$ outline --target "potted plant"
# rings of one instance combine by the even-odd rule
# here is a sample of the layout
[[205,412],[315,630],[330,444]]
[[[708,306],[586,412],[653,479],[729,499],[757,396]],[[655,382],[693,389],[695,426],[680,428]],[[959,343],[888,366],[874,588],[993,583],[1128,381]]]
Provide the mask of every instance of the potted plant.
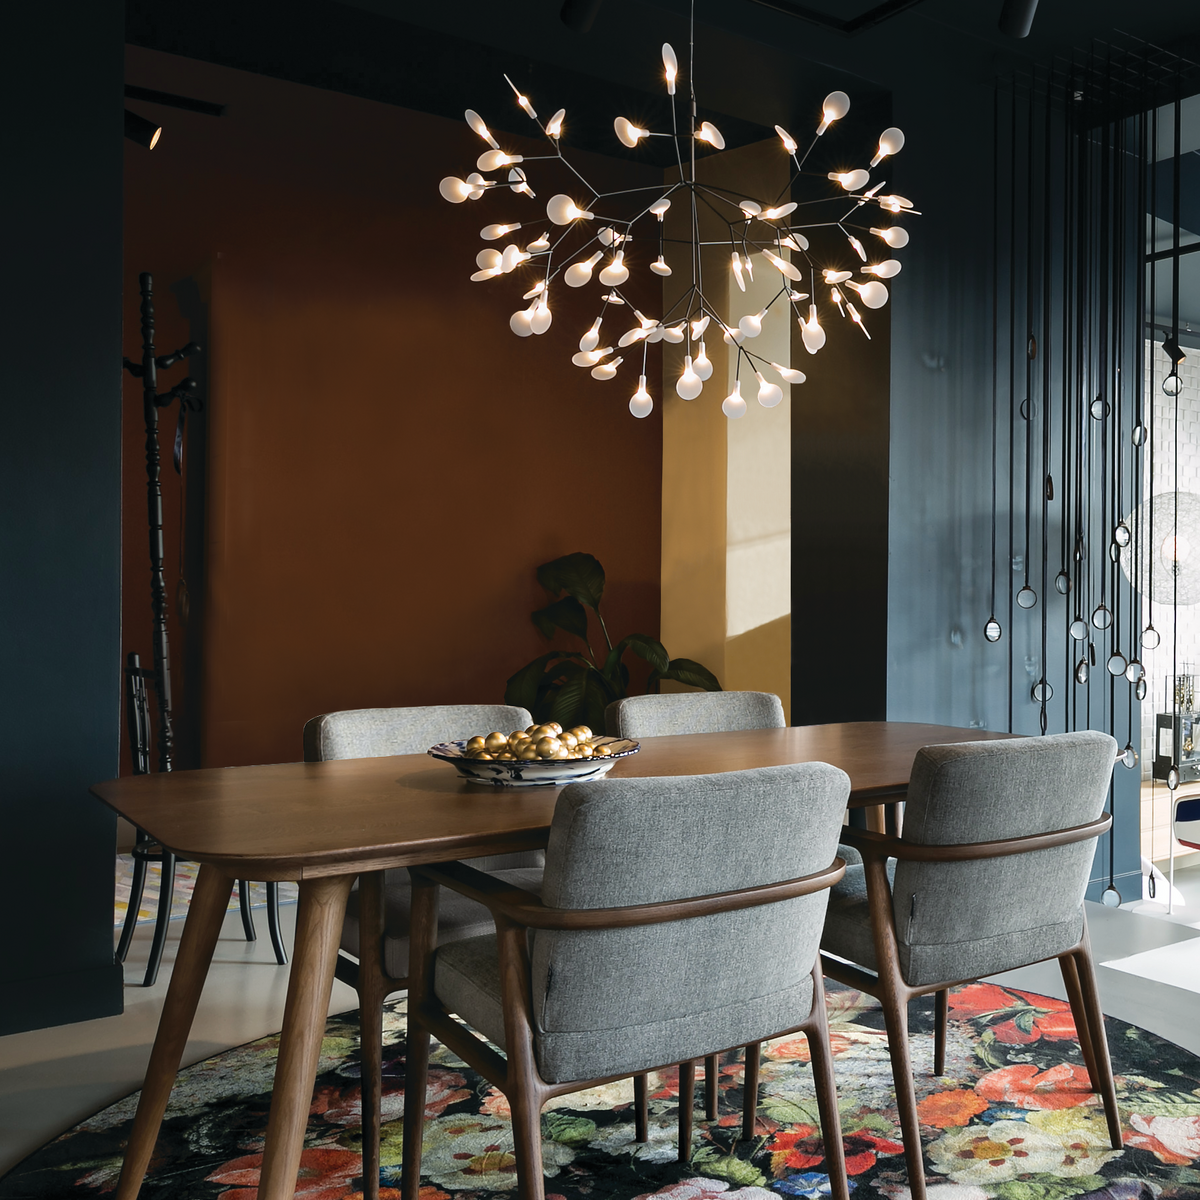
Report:
[[[688,658],[670,658],[662,643],[646,634],[632,633],[613,644],[599,608],[605,585],[605,573],[599,561],[588,553],[574,552],[537,567],[537,578],[554,600],[531,614],[532,621],[548,640],[560,629],[582,641],[583,651],[555,649],[539,656],[508,678],[504,702],[528,708],[537,722],[555,721],[566,728],[585,723],[598,733],[604,729],[604,711],[608,704],[629,695],[630,673],[623,656],[630,650],[650,665],[647,689],[657,693],[660,680],[671,679],[703,690],[721,691],[719,680],[704,666]],[[595,656],[589,637],[588,608],[595,614],[604,640],[604,655]]]

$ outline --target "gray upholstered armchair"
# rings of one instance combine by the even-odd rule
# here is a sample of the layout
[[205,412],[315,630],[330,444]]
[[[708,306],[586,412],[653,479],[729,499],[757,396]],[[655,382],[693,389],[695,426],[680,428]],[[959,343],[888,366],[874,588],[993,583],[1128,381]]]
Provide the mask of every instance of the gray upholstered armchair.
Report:
[[[367,877],[362,887],[356,885],[349,899],[337,967],[337,977],[357,990],[360,1007],[364,1188],[369,1200],[378,1194],[380,1146],[380,1101],[382,1085],[382,1007],[388,995],[408,986],[411,889],[406,870],[385,871],[381,888],[376,877]],[[421,753],[437,743],[494,731],[508,732],[529,727],[533,718],[524,708],[502,705],[450,705],[349,710],[321,715],[306,722],[303,733],[305,762]],[[484,907],[462,895],[453,895],[443,907],[440,930],[442,941],[477,936],[493,929],[490,915]],[[537,888],[544,859],[541,850],[472,860],[481,869],[498,871],[503,878]],[[362,953],[363,945],[376,945],[377,953]]]
[[1089,731],[1049,736],[926,747],[915,756],[901,837],[847,829],[841,837],[861,851],[863,864],[851,866],[832,892],[822,944],[825,975],[878,996],[884,1011],[911,1191],[914,1200],[925,1200],[924,1162],[908,1042],[907,1003],[914,996],[937,993],[934,1074],[944,1070],[946,989],[951,985],[1057,957],[1093,1088],[1102,1098],[1113,1148],[1122,1146],[1113,1079],[1082,904],[1098,836],[1112,823],[1103,812],[1117,747],[1107,734]]
[[[849,776],[826,763],[811,763],[695,777],[610,779],[568,786],[557,799],[540,899],[461,864],[412,868],[414,909],[403,1159],[403,1195],[416,1198],[420,1183],[424,1105],[411,1099],[425,1094],[431,1033],[509,1096],[520,1194],[523,1200],[544,1200],[539,1111],[547,1098],[613,1080],[803,1028],[809,1038],[829,1174],[835,1197],[848,1195],[817,953],[829,888],[844,870],[835,854],[849,787]],[[493,911],[495,933],[437,947],[439,886],[474,897]],[[680,1087],[680,1158],[691,1158],[691,1104]],[[757,1080],[748,1069],[743,1134],[752,1134]],[[505,1052],[499,1055],[451,1016],[452,1012]]]

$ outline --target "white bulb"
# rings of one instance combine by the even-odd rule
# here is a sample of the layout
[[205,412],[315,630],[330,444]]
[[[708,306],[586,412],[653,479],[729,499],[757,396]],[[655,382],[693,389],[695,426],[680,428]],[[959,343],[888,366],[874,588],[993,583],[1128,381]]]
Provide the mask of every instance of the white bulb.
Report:
[[556,140],[560,138],[562,130],[562,123],[565,116],[565,109],[560,109],[551,118],[546,127],[546,132],[549,137]]
[[620,356],[607,363],[603,363],[592,369],[591,374],[593,378],[603,381],[611,379],[615,376],[617,368],[624,361]]
[[782,389],[776,384],[767,382],[761,374],[756,371],[756,376],[760,384],[757,396],[758,401],[761,406],[767,408],[772,408],[778,405],[783,399]]
[[532,325],[533,309],[523,309],[513,313],[510,319],[510,329],[519,336],[528,338],[533,332]]
[[646,376],[642,374],[639,378],[639,386],[631,398],[629,405],[630,412],[636,417],[642,418],[648,416],[653,407],[653,402],[646,388]]
[[598,317],[590,328],[581,338],[579,344],[580,351],[591,351],[595,349],[599,341],[599,330],[602,322],[602,318]]
[[882,307],[888,302],[888,288],[881,282],[872,280],[864,284],[848,282],[846,286],[851,288],[858,293],[865,306],[871,309],[877,309]]
[[573,264],[564,271],[564,280],[568,286],[575,288],[582,287],[590,281],[595,266],[602,256],[602,252],[598,251],[585,261]]
[[743,268],[742,261],[738,252],[734,251],[731,255],[731,266],[738,286],[741,291],[745,293],[745,281],[743,277]]
[[509,185],[512,191],[519,194],[526,194],[533,198],[535,194],[528,184],[526,174],[519,168],[514,167],[508,173],[508,177]]
[[909,243],[909,233],[898,225],[886,228],[871,228],[870,232],[881,238],[887,245],[893,248],[902,248]]
[[824,269],[823,274],[825,283],[831,285],[836,285],[852,278],[852,273],[848,271],[842,271],[831,269]]
[[664,43],[662,47],[662,57],[668,89],[668,94],[674,95],[676,91],[676,82],[678,75],[678,62],[677,57],[670,43]]
[[697,139],[703,141],[719,150],[725,148],[725,140],[717,128],[708,121],[704,121],[695,135]]
[[740,393],[740,381],[738,381],[731,392],[722,403],[722,411],[729,419],[738,419],[745,415],[746,409],[746,404]]
[[699,339],[703,334],[711,320],[709,314],[705,314],[691,321],[691,335],[693,339]]
[[581,351],[572,357],[572,363],[577,366],[591,368],[612,352],[612,347],[602,349],[595,349],[588,351]]
[[504,248],[501,261],[501,270],[505,273],[509,273],[522,262],[532,257],[528,254],[523,252],[515,245],[510,245]]
[[534,287],[524,294],[523,299],[531,299],[542,294],[546,286],[546,281],[543,280],[535,284]]
[[481,198],[487,188],[494,186],[494,181],[484,180],[477,172],[472,172],[467,178],[465,182],[471,188],[468,199],[475,200]]
[[672,275],[672,269],[665,261],[664,257],[661,254],[655,262],[650,264],[650,270],[656,274],[663,277]]
[[489,268],[487,269],[482,269],[474,273],[470,277],[471,281],[481,281],[499,276],[503,273],[499,268]]
[[898,260],[891,259],[875,264],[870,264],[864,267],[862,271],[872,273],[879,278],[891,278],[900,273],[902,265]]
[[880,135],[878,150],[871,162],[871,167],[874,168],[885,157],[896,154],[903,148],[905,141],[905,136],[899,128],[890,127]]
[[848,241],[852,248],[859,257],[861,261],[866,262],[867,256],[866,252],[861,242],[857,238],[852,235],[847,235]]
[[910,209],[914,206],[911,201],[899,195],[882,195],[877,197],[880,206],[890,212],[897,213],[904,209]]
[[701,381],[707,381],[713,374],[713,365],[706,355],[705,344],[702,340],[699,345],[699,353],[695,358],[692,365],[695,374]]
[[592,219],[593,214],[578,207],[570,197],[563,194],[557,194],[550,199],[547,204],[547,215],[552,222],[558,225],[566,225],[577,219]]
[[767,209],[761,215],[764,220],[776,220],[788,215],[794,211],[799,205],[795,202],[789,202],[784,204]]
[[772,362],[771,367],[780,374],[783,379],[790,384],[803,384],[806,380],[806,375],[801,371]]
[[500,269],[502,261],[502,256],[501,252],[495,249],[487,248],[482,250],[477,254],[476,259],[477,266],[482,269],[489,270],[496,270]]
[[638,342],[647,339],[655,326],[652,324],[648,326],[636,327],[625,332],[618,341],[618,347],[625,348]]
[[477,169],[482,172],[488,172],[523,161],[523,157],[519,155],[510,155],[498,149],[494,149],[482,153],[477,160]]
[[662,328],[662,336],[663,340],[669,343],[676,344],[682,343],[685,335],[684,330],[685,326],[685,322],[681,322],[675,326]]
[[756,216],[762,212],[762,206],[756,202],[747,199],[739,202],[740,209],[749,217]]
[[618,286],[626,281],[629,276],[629,271],[623,262],[623,250],[617,250],[608,266],[601,270],[599,277],[601,283],[607,286]]
[[762,321],[766,312],[765,308],[757,314],[753,314],[742,317],[738,324],[738,328],[746,338],[756,338],[762,333]]
[[614,121],[614,129],[619,140],[626,146],[632,148],[636,147],[640,139],[648,137],[648,131],[637,126],[624,117],[617,117]]
[[782,142],[786,152],[789,154],[794,154],[798,148],[797,144],[791,136],[780,125],[775,125],[775,130]]
[[723,339],[726,345],[740,345],[745,339],[744,333],[739,329],[727,327],[723,327]]
[[853,304],[847,301],[847,309],[852,319],[859,327],[868,340],[872,340],[870,335],[862,321],[861,316],[856,309]]
[[844,172],[828,172],[828,178],[838,183],[847,191],[854,191],[864,186],[869,180],[870,176],[868,171],[860,169]]
[[548,234],[544,233],[537,239],[527,245],[527,250],[533,252],[540,253],[550,248],[550,244]]
[[665,213],[670,207],[671,203],[670,199],[664,197],[650,206],[648,211],[658,217],[661,222]]
[[803,344],[808,353],[815,354],[822,348],[826,340],[826,335],[818,320],[816,307],[814,303],[810,308],[808,321],[800,320]]
[[665,333],[665,328],[660,324],[655,324],[646,333],[645,339],[648,344],[653,344],[662,341]]
[[481,239],[491,241],[496,240],[521,227],[520,223],[506,224],[496,224],[485,226],[480,232]]
[[703,387],[703,381],[694,369],[691,355],[685,357],[685,363],[684,368],[676,385],[676,390],[681,399],[688,401],[694,400],[700,395]]
[[531,322],[531,332],[537,335],[543,334],[551,327],[552,317],[544,292],[533,311]]
[[809,249],[810,244],[807,238],[801,234],[795,233],[791,233],[781,240],[781,245],[789,249],[796,251]]
[[470,196],[472,189],[467,182],[456,177],[444,177],[439,184],[439,191],[443,198],[452,203],[462,203]]
[[467,109],[464,114],[465,118],[472,129],[492,147],[497,149],[497,144],[483,120],[474,110]]
[[850,107],[850,101],[845,92],[835,91],[827,95],[822,106],[822,120],[816,132],[818,136],[822,135],[833,122],[845,116]]

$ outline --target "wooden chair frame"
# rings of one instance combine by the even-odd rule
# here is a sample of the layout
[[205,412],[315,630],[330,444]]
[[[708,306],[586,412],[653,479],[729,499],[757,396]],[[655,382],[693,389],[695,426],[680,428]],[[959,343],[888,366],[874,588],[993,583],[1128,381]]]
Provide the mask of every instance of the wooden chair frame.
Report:
[[[597,1086],[625,1075],[552,1083],[542,1079],[536,1062],[531,975],[527,930],[603,930],[649,925],[756,907],[806,895],[831,887],[844,876],[845,864],[838,858],[826,869],[794,880],[682,900],[604,909],[559,909],[547,907],[538,897],[461,863],[409,868],[413,889],[406,1086],[406,1097],[425,1096],[431,1033],[502,1091],[510,1101],[520,1200],[544,1200],[540,1116],[545,1101],[555,1096]],[[432,967],[436,944],[439,885],[448,886],[488,907],[496,923],[507,1056],[499,1054],[452,1016],[433,993]],[[819,954],[813,966],[813,1003],[804,1021],[768,1036],[805,1032],[809,1042],[821,1124],[833,1196],[847,1200],[848,1192]],[[410,1099],[405,1105],[402,1181],[403,1200],[418,1200],[425,1106]],[[742,1136],[752,1137],[756,1118],[758,1043],[748,1048]],[[694,1082],[694,1062],[681,1065],[679,1119],[680,1161],[690,1158],[692,1107],[685,1097],[684,1082]],[[638,1113],[637,1140],[646,1139],[644,1111]],[[673,1061],[647,1069],[669,1068]]]
[[[907,1002],[918,996],[936,992],[934,1074],[941,1075],[944,1068],[948,988],[970,980],[951,980],[914,987],[906,984],[901,971],[890,881],[887,874],[887,859],[923,862],[963,862],[1005,857],[1095,839],[1110,829],[1112,815],[1107,814],[1082,826],[991,842],[922,845],[870,830],[843,828],[840,839],[862,853],[878,975],[824,953],[820,954],[825,975],[876,997],[883,1007],[912,1200],[926,1200],[924,1163],[908,1039]],[[1085,916],[1081,939],[1057,957],[1092,1089],[1102,1097],[1112,1149],[1121,1149],[1123,1144],[1113,1078]]]

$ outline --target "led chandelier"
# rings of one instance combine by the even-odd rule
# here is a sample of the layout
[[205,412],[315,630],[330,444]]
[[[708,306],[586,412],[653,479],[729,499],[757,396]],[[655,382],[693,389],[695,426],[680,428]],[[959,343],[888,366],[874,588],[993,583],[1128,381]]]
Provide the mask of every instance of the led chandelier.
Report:
[[[648,136],[674,138],[679,180],[666,185],[604,193],[595,190],[566,159],[561,144],[566,109],[559,109],[543,126],[529,99],[505,76],[521,108],[547,139],[553,152],[534,159],[504,152],[480,116],[470,109],[464,114],[469,125],[490,147],[477,160],[478,173],[442,179],[439,192],[451,203],[476,200],[495,188],[535,198],[521,163],[558,158],[591,195],[583,202],[562,193],[549,198],[545,218],[485,225],[482,240],[495,242],[518,230],[544,226],[533,240],[480,251],[475,282],[507,275],[524,263],[536,260],[541,278],[523,295],[529,306],[514,312],[509,325],[519,337],[546,333],[553,320],[549,294],[556,281],[574,289],[590,284],[599,265],[598,282],[604,289],[599,316],[583,334],[572,361],[600,380],[612,379],[625,359],[615,351],[643,346],[640,379],[628,406],[635,417],[646,417],[654,406],[646,384],[646,347],[654,342],[688,343],[682,372],[674,386],[682,400],[696,399],[714,370],[705,350],[704,334],[713,321],[736,357],[733,388],[721,406],[728,418],[739,418],[746,412],[740,377],[744,368],[758,383],[757,401],[767,409],[782,402],[782,388],[762,375],[767,367],[788,383],[804,383],[805,373],[757,355],[746,345],[760,334],[766,313],[778,303],[790,304],[798,319],[805,351],[815,355],[827,341],[816,301],[818,282],[828,287],[830,303],[870,338],[853,296],[867,309],[881,308],[889,298],[884,281],[900,272],[901,265],[894,257],[872,262],[863,243],[869,233],[894,250],[909,243],[908,231],[895,224],[854,224],[851,219],[864,207],[897,216],[915,210],[903,196],[882,194],[882,182],[862,192],[871,179],[868,168],[826,173],[805,172],[804,164],[822,135],[850,109],[849,97],[838,90],[827,95],[813,140],[801,156],[797,142],[780,125],[774,127],[795,168],[789,183],[772,203],[696,180],[696,142],[721,150],[725,139],[710,121],[697,122],[695,91],[689,79],[690,114],[685,146],[679,131],[675,99],[671,101],[672,133],[652,133],[619,116],[613,123],[618,140],[631,149]],[[645,266],[658,277],[674,272],[665,257],[664,216],[674,201],[689,205],[691,237],[686,243],[691,284],[660,319],[642,314],[620,291],[635,266],[626,255],[637,222],[657,220],[659,257]],[[729,246],[732,278],[743,293],[756,268],[779,272],[780,289],[762,310],[726,321],[704,288],[701,251],[708,246]],[[852,250],[861,281],[839,265],[821,268],[813,260],[805,230],[838,229]],[[814,218],[803,223],[789,221],[800,206],[794,199],[781,202],[801,176],[839,185],[802,202]],[[654,199],[632,219],[607,218],[598,213],[607,200],[640,192],[654,192]],[[610,346],[600,347],[608,306],[629,306],[636,321]],[[702,240],[699,207],[704,204],[728,226],[727,239]],[[870,170],[902,148],[905,135],[895,127],[883,131]],[[664,43],[662,53],[668,95],[675,97],[679,70],[675,51]],[[507,169],[507,179],[488,179],[485,174]]]

